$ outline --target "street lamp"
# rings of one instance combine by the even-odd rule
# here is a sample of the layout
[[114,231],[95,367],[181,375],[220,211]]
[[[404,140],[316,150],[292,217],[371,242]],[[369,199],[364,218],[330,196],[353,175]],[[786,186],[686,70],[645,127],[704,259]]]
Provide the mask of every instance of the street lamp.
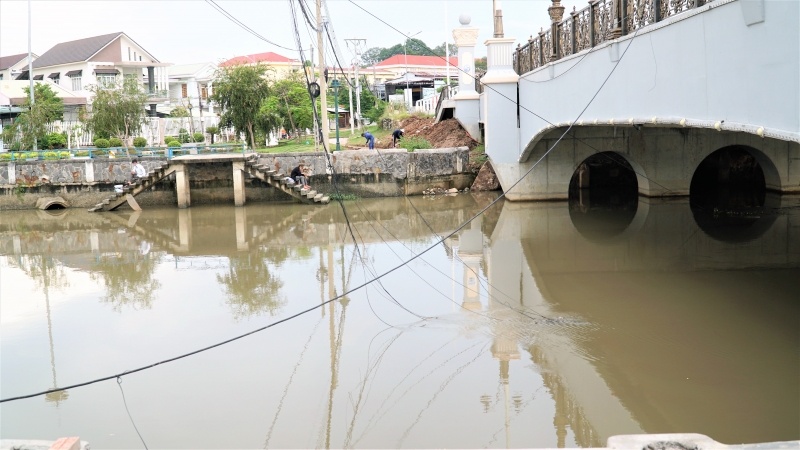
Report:
[[[340,151],[340,145],[339,122],[339,118],[338,114],[339,110],[338,95],[341,85],[336,77],[332,82],[330,86],[334,91],[335,116],[336,118],[335,122],[336,144],[336,151]],[[352,114],[352,110],[350,113]]]
[[[189,112],[189,120],[190,130],[192,134],[194,134],[193,119],[192,112],[192,108],[193,106],[191,101],[191,97],[188,97],[187,100],[188,105],[187,105]],[[193,135],[192,137],[192,142],[193,140]]]

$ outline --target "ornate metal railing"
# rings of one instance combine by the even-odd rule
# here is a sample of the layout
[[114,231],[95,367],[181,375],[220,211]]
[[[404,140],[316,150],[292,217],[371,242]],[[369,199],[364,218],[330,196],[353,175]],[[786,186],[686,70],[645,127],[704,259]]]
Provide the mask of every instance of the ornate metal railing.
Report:
[[607,41],[627,34],[675,15],[698,7],[713,0],[591,0],[586,8],[576,11],[575,9],[562,20],[563,10],[559,0],[551,0],[554,4],[548,9],[552,22],[548,30],[542,29],[535,37],[531,37],[525,45],[518,45],[513,61],[515,71],[519,74],[523,74],[556,60],[582,51]]
[[481,70],[476,70],[474,80],[475,78],[475,89],[478,93],[482,93],[484,90],[484,85],[480,83],[481,78],[485,75],[486,72]]

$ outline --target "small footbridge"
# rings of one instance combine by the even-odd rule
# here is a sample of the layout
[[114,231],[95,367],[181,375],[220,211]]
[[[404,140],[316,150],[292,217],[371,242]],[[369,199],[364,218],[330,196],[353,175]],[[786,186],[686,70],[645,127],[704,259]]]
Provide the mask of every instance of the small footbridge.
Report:
[[288,175],[272,169],[266,165],[258,162],[257,153],[247,154],[227,154],[187,155],[175,157],[151,169],[145,176],[89,209],[89,212],[112,211],[127,203],[138,209],[134,197],[149,189],[159,182],[174,174],[176,183],[177,203],[178,208],[188,208],[191,204],[191,195],[189,183],[189,166],[193,164],[225,164],[232,166],[233,176],[234,200],[236,206],[243,206],[245,202],[245,181],[246,175],[260,180],[270,186],[283,192],[298,202],[308,204],[326,204],[330,202],[330,197],[313,189],[304,189],[288,179]]

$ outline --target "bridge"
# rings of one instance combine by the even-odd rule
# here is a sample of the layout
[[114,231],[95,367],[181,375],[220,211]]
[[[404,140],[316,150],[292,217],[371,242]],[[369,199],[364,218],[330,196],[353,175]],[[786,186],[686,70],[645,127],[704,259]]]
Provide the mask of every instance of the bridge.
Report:
[[[565,14],[559,0],[555,0],[548,10],[552,23],[519,44],[514,38],[493,38],[486,41],[488,69],[475,88],[473,61],[478,29],[469,27],[468,17],[452,32],[459,48],[460,72],[458,94],[443,104],[441,116],[454,116],[475,138],[482,138],[490,161],[509,200],[568,199],[571,184],[587,188],[599,174],[593,159],[612,159],[636,176],[635,183],[640,194],[653,197],[689,195],[694,175],[708,173],[697,170],[706,162],[720,171],[717,181],[724,180],[732,159],[726,155],[734,151],[733,160],[759,167],[764,188],[783,193],[800,193],[800,3],[791,1],[737,0],[592,0],[587,8]],[[511,190],[511,186],[540,160],[538,167]]]
[[151,187],[175,173],[178,208],[188,208],[191,204],[191,195],[188,165],[195,164],[231,165],[233,174],[234,202],[236,206],[243,206],[246,200],[245,189],[245,176],[249,175],[287,194],[299,202],[310,204],[319,203],[326,204],[330,201],[329,197],[312,189],[307,189],[288,180],[288,174],[282,173],[258,162],[257,154],[222,153],[224,154],[209,154],[187,155],[175,157],[153,168],[145,176],[89,209],[89,212],[112,211],[127,203],[135,209],[140,209],[133,198]]

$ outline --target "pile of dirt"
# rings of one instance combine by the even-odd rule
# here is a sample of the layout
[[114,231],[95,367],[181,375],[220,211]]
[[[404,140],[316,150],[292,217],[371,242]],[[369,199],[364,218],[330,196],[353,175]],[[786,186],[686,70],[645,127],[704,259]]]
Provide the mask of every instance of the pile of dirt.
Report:
[[486,161],[481,168],[471,187],[472,191],[491,191],[500,189],[500,184],[495,172],[490,162]]
[[404,134],[406,137],[417,136],[421,136],[431,143],[434,148],[448,148],[465,146],[472,150],[479,144],[471,138],[456,119],[448,119],[435,124],[433,118],[426,118],[415,116],[411,116],[401,121],[401,127],[405,130]]

